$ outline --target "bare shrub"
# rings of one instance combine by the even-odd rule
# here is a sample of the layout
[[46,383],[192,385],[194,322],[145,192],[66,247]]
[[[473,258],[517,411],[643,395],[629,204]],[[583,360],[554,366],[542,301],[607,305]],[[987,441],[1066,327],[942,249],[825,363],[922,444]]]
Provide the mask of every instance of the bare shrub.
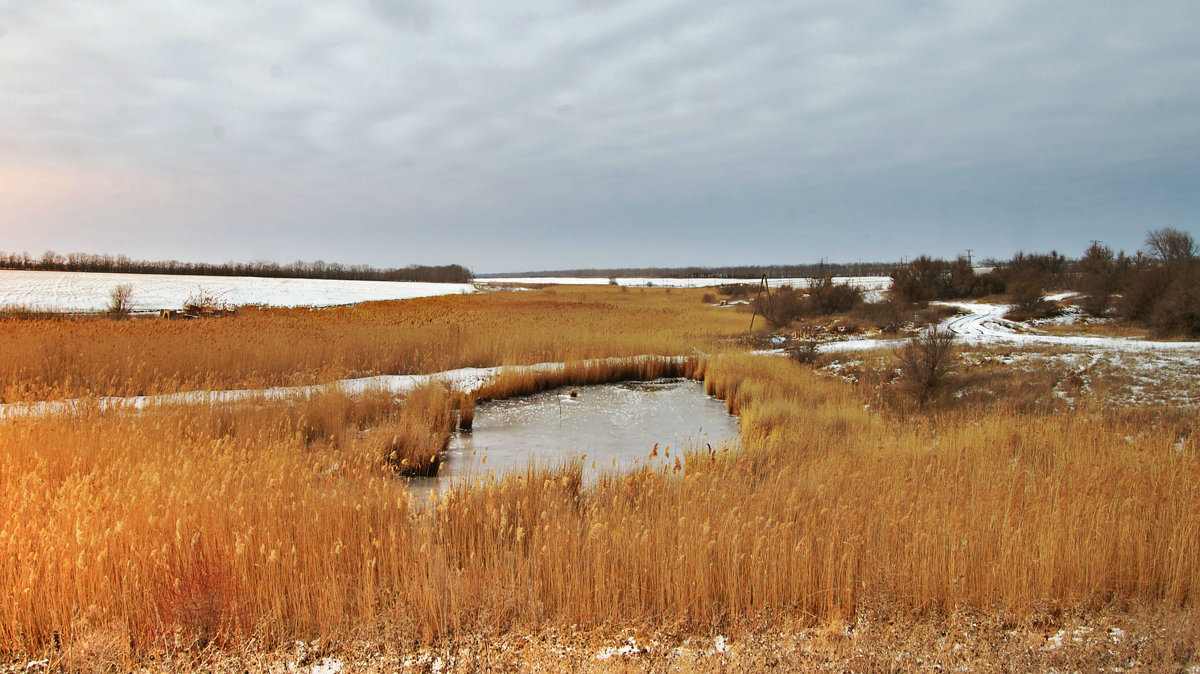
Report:
[[[1024,321],[1051,317],[1061,314],[1061,308],[1055,303],[1044,299],[1044,290],[1054,277],[1047,267],[1035,263],[1015,264],[1009,271],[1007,288],[1010,299],[1014,306],[1005,317],[1011,320]],[[1037,259],[1032,256],[1025,259]]]
[[247,617],[236,606],[236,586],[227,563],[218,555],[206,550],[200,534],[196,533],[180,554],[171,573],[163,575],[157,582],[157,612],[163,619],[161,639],[171,635],[175,647],[185,650],[200,650],[219,640],[224,641],[233,637]]
[[1042,300],[1047,278],[1043,273],[1035,269],[1023,269],[1013,273],[1008,284],[1008,291],[1011,301],[1019,309],[1026,309],[1037,306]]
[[1200,292],[1195,291],[1200,279],[1200,261],[1197,257],[1196,243],[1188,233],[1166,228],[1150,232],[1147,237],[1144,257],[1139,256],[1138,264],[1128,270],[1129,280],[1124,283],[1118,306],[1121,317],[1149,327],[1159,336],[1200,336]]
[[849,312],[863,305],[863,293],[860,289],[847,283],[835,284],[829,276],[812,280],[808,289],[800,290],[787,286],[780,287],[768,297],[760,296],[754,300],[753,305],[758,314],[764,316],[773,327],[780,328],[788,326],[797,321],[810,316],[827,316]]
[[1200,337],[1200,270],[1193,266],[1178,273],[1173,281],[1155,303],[1149,317],[1149,325],[1158,336],[1182,336],[1192,338]]
[[816,326],[803,326],[796,334],[797,342],[786,349],[788,354],[793,360],[803,364],[812,364],[817,361],[822,334],[822,330]]
[[863,311],[864,317],[883,332],[889,334],[896,334],[904,325],[907,313],[905,309],[906,307],[897,301],[890,299],[884,302],[863,305]]
[[901,364],[901,375],[899,383],[903,390],[920,405],[925,405],[934,401],[948,389],[954,376],[957,351],[954,344],[954,335],[949,331],[932,326],[911,339],[896,355]]
[[232,312],[232,308],[229,303],[208,292],[201,290],[197,290],[186,299],[183,305],[183,314],[192,317],[225,315]]
[[128,316],[132,309],[133,285],[125,282],[114,287],[110,291],[110,300],[108,313],[115,318],[123,318]]
[[1116,290],[1117,272],[1112,249],[1094,242],[1079,262],[1079,289],[1085,294],[1081,305],[1084,311],[1094,317],[1102,317],[1106,315],[1112,303],[1112,297]]
[[764,294],[757,297],[752,301],[752,306],[757,314],[763,316],[772,327],[779,328],[787,326],[804,316],[807,308],[803,293],[791,288],[781,288],[768,295]]
[[826,276],[813,281],[808,288],[807,307],[808,312],[825,315],[848,312],[863,303],[863,295],[862,290],[848,283],[836,284],[831,277]]

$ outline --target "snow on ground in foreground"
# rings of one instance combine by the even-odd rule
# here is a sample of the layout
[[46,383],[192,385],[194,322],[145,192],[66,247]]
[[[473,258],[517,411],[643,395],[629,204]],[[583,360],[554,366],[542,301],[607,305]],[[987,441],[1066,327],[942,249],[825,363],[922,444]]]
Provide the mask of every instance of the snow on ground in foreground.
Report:
[[40,311],[63,312],[98,312],[108,309],[112,289],[127,282],[132,288],[133,311],[157,311],[163,309],[181,309],[188,298],[202,294],[233,306],[253,304],[284,307],[301,306],[330,306],[380,300],[391,300],[473,292],[473,284],[463,284],[283,278],[233,277],[0,270],[0,307],[18,307]]

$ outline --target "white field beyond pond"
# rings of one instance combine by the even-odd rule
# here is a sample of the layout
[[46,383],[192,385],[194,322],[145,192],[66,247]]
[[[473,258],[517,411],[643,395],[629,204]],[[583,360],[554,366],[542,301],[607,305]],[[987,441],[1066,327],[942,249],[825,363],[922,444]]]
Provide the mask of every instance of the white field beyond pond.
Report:
[[[695,288],[734,285],[759,285],[762,279],[750,278],[704,278],[615,277],[611,279],[600,277],[530,277],[476,277],[478,283],[493,285],[598,285],[611,284],[614,280],[617,285],[632,287],[662,287]],[[886,276],[862,276],[858,277],[834,277],[833,281],[839,284],[846,283],[864,290],[867,301],[875,302],[884,300],[884,292],[891,286],[891,278]],[[787,286],[797,288],[806,288],[812,279],[796,277],[792,278],[769,278],[768,284],[772,289]]]
[[258,305],[282,307],[343,305],[371,301],[407,299],[430,296],[474,292],[473,284],[432,283],[285,278],[238,277],[0,270],[0,308],[19,308],[46,312],[84,313],[105,311],[110,306],[112,290],[123,283],[132,286],[132,309],[136,312],[154,312],[164,309],[180,310],[189,298],[204,295],[231,306]]

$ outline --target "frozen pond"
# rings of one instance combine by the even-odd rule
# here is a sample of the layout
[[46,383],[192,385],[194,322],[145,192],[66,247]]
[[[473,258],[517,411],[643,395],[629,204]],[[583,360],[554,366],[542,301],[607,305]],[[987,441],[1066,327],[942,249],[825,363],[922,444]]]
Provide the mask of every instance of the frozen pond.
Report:
[[[649,382],[631,382],[558,389],[531,396],[483,403],[476,408],[473,431],[456,433],[437,478],[415,479],[410,483],[417,497],[458,478],[473,478],[524,470],[528,465],[555,466],[583,457],[585,483],[593,481],[603,472],[615,472],[647,465],[671,465],[688,450],[737,440],[738,420],[727,413],[724,402],[706,395],[703,383],[682,378]],[[658,456],[649,457],[657,443]]]

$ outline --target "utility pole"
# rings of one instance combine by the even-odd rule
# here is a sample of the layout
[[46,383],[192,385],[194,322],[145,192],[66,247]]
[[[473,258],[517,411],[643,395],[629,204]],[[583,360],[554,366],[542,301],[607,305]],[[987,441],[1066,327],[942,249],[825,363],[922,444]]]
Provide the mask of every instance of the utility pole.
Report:
[[767,305],[767,310],[762,314],[769,324],[774,321],[773,307],[771,303],[771,299],[769,285],[767,276],[765,273],[761,279],[759,289],[753,304],[754,309],[750,323],[749,331],[752,331],[755,317],[760,314],[760,310],[762,303],[761,301],[765,293]]

